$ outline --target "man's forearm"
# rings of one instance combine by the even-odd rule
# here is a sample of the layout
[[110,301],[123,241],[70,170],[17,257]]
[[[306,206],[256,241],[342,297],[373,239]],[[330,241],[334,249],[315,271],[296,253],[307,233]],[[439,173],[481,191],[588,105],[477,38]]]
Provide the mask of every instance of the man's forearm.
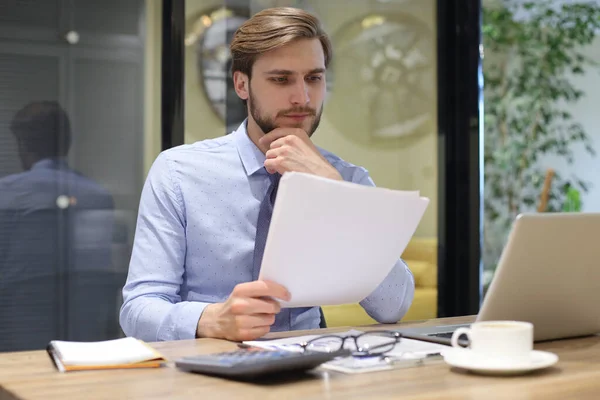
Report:
[[375,291],[362,301],[360,303],[361,305],[370,316],[380,323],[393,323],[397,322],[406,314],[412,303],[414,295],[414,279],[411,272],[403,261],[399,260],[388,275]]
[[174,304],[159,297],[153,296],[141,296],[124,303],[121,311],[120,320],[124,333],[128,336],[132,336],[145,341],[159,341],[189,339],[195,338],[199,320],[204,310],[210,303],[183,301]]

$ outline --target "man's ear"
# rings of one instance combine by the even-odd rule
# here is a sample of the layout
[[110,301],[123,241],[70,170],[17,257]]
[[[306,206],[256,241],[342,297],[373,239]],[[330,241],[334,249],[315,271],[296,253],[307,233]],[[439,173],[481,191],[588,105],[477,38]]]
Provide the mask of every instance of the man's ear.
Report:
[[239,71],[235,71],[233,77],[233,81],[235,90],[238,96],[243,100],[247,100],[249,96],[249,76]]

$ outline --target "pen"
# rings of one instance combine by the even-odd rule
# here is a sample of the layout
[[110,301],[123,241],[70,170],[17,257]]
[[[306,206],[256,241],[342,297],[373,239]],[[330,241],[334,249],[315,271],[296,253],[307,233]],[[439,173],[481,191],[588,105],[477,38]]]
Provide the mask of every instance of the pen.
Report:
[[267,348],[260,347],[243,343],[238,343],[238,347],[242,349],[251,350],[267,350]]
[[423,357],[411,359],[406,359],[391,357],[383,357],[383,361],[391,365],[400,367],[401,366],[415,366],[424,365],[426,361],[432,360],[436,360],[441,358],[441,353],[433,353],[427,354]]

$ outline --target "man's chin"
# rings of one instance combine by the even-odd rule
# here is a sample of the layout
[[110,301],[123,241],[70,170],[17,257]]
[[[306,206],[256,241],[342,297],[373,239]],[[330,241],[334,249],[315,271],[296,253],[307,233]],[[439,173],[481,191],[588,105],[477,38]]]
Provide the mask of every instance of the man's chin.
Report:
[[308,122],[310,123],[304,122],[283,122],[279,124],[278,123],[278,128],[286,128],[301,129],[305,131],[305,132],[309,132],[309,131],[312,126],[312,121]]

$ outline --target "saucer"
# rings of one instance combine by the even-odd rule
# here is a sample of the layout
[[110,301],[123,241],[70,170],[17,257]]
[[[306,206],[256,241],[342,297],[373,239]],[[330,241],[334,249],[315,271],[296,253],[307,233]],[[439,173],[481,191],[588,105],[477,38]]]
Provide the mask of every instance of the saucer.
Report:
[[533,350],[528,361],[510,362],[500,361],[477,355],[468,349],[451,348],[442,353],[445,362],[451,366],[461,368],[476,373],[488,375],[515,375],[532,372],[541,369],[547,368],[555,364],[558,360],[558,356],[553,353]]

